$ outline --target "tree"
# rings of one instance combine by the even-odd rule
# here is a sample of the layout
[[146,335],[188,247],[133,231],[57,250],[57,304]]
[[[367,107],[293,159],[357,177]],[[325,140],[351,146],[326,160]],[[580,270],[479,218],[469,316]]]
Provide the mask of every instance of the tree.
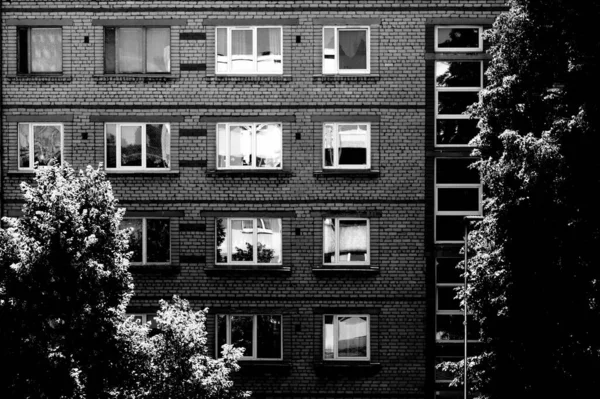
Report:
[[124,210],[118,208],[109,183],[102,172],[89,167],[83,172],[76,173],[67,165],[36,168],[33,186],[22,182],[21,186],[25,200],[22,218],[2,220],[9,228],[0,229],[0,331],[4,369],[2,386],[9,398],[57,398],[98,397],[109,386],[115,383],[120,355],[117,328],[130,298],[133,286],[126,259],[127,233],[118,229]]
[[[600,39],[593,24],[582,22],[596,20],[600,15],[600,4],[596,2],[571,2],[564,0],[512,0],[509,11],[501,15],[486,35],[491,44],[492,61],[486,73],[488,83],[472,113],[479,119],[480,134],[474,140],[480,160],[475,164],[481,175],[486,197],[484,204],[486,217],[470,235],[469,289],[466,293],[470,308],[480,325],[483,352],[469,360],[470,387],[484,397],[499,398],[577,397],[600,389],[597,372],[600,368],[600,267],[596,249],[600,247],[600,208],[598,204],[600,158],[596,153],[600,139],[598,62],[600,57]],[[457,371],[456,383],[462,379],[462,364],[445,364],[444,368]]]
[[171,304],[161,299],[159,310],[155,319],[156,327],[152,330],[149,325],[142,325],[130,318],[123,323],[119,330],[120,339],[126,346],[122,363],[129,375],[123,384],[112,392],[116,398],[175,399],[201,399],[238,398],[249,397],[249,392],[236,391],[229,377],[230,373],[239,370],[237,361],[242,355],[243,349],[235,349],[230,345],[224,345],[221,359],[212,359],[208,354],[206,332],[205,328],[206,310],[194,312],[188,302],[175,296]]

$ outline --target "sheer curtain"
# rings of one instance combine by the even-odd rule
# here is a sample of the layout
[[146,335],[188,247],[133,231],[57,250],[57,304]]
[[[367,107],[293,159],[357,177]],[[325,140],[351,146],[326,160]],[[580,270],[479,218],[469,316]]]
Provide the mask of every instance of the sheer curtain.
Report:
[[31,28],[31,68],[32,72],[58,72],[62,71],[62,28]]
[[254,62],[253,59],[253,39],[252,30],[232,30],[231,33],[232,46],[231,65],[231,72],[240,71],[245,71],[253,69]]
[[366,30],[353,30],[351,31],[339,31],[339,37],[340,69],[366,69]]
[[147,73],[153,73],[170,72],[170,28],[149,28],[146,33],[147,53]]
[[139,73],[143,72],[143,32],[142,28],[121,28],[118,30],[117,45],[117,59],[119,72],[124,73]]

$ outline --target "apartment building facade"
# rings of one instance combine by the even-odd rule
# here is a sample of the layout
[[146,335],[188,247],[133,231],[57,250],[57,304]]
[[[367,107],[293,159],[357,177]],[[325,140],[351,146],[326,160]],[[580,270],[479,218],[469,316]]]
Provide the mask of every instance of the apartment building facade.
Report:
[[469,143],[477,124],[463,113],[482,87],[486,55],[481,33],[505,7],[503,1],[233,1],[20,1],[2,2],[2,142],[0,213],[18,218],[22,201],[18,183],[31,180],[34,166],[63,160],[76,168],[102,164],[127,215],[123,225],[134,228],[132,269],[136,290],[128,311],[143,321],[151,321],[159,299],[179,294],[199,309],[208,307],[209,344],[217,356],[221,344],[230,343],[246,348],[236,383],[260,397],[434,398],[461,395],[447,387],[447,377],[433,368],[436,361],[462,357],[463,319],[453,291],[462,281],[454,267],[460,259],[464,216],[481,214],[481,184],[469,168]]

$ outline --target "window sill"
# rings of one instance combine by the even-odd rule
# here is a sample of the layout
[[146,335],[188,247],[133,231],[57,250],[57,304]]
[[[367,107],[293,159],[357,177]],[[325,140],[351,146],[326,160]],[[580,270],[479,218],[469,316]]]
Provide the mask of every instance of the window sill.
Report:
[[326,169],[313,172],[313,176],[318,177],[364,177],[375,178],[380,176],[380,170],[358,169],[337,169],[327,170]]
[[314,366],[316,373],[321,376],[344,375],[369,376],[375,374],[381,370],[381,363],[373,363],[369,361],[346,361],[333,360],[329,361],[324,361],[316,362]]
[[130,175],[138,176],[149,175],[153,176],[160,175],[180,175],[178,170],[148,170],[141,171],[143,170],[128,171],[124,170],[105,170],[106,175],[127,175],[132,176]]
[[143,83],[152,82],[165,82],[174,81],[179,79],[179,75],[163,74],[133,74],[129,75],[125,74],[116,74],[114,75],[108,74],[104,75],[93,75],[93,78],[98,82],[145,82]]
[[291,365],[290,363],[274,360],[263,361],[253,360],[241,360],[237,362],[240,366],[240,372],[244,374],[262,375],[279,374],[288,374],[291,370]]
[[4,78],[10,83],[17,81],[23,82],[24,81],[38,83],[48,82],[51,83],[68,83],[73,80],[72,76],[68,76],[59,74],[26,74],[20,75],[8,75]]
[[226,266],[220,266],[208,267],[204,269],[206,274],[213,275],[219,275],[223,274],[230,275],[240,274],[245,276],[249,274],[267,274],[271,275],[284,274],[291,274],[291,267],[277,266],[258,266],[254,265],[250,266],[240,265],[230,265]]
[[159,273],[165,274],[172,273],[176,273],[180,271],[181,267],[176,264],[149,264],[143,265],[145,264],[134,264],[129,266],[129,270],[134,274]]
[[339,277],[340,275],[347,276],[362,276],[366,274],[371,275],[379,274],[379,267],[363,266],[351,267],[343,266],[338,267],[317,267],[312,269],[313,273],[318,276],[326,276]]
[[365,74],[347,75],[321,75],[313,75],[313,82],[378,82],[380,79],[380,75]]
[[205,173],[209,176],[222,176],[241,177],[264,176],[287,177],[292,176],[292,172],[285,170],[260,170],[262,169],[244,170],[229,169],[225,170],[209,170]]
[[240,82],[249,81],[249,82],[266,81],[289,82],[293,81],[293,77],[290,75],[216,75],[205,78],[210,81],[221,82]]
[[13,176],[34,175],[34,171],[33,169],[31,170],[10,170],[6,173],[10,176],[13,175]]

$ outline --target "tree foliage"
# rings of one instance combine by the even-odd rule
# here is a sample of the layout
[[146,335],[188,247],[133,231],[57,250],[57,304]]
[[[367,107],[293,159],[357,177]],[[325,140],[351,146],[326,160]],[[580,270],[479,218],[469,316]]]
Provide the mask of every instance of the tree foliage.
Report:
[[[472,113],[480,120],[480,134],[474,140],[480,160],[476,165],[481,175],[486,196],[484,206],[486,217],[470,236],[472,256],[469,263],[470,285],[467,295],[469,306],[480,325],[484,350],[482,354],[469,360],[472,390],[490,398],[523,397],[577,397],[600,389],[597,372],[600,368],[600,267],[596,250],[600,245],[600,218],[597,197],[599,191],[599,158],[595,153],[600,139],[599,130],[598,69],[600,53],[600,39],[593,24],[586,23],[600,18],[600,4],[596,2],[571,2],[563,0],[512,0],[509,11],[501,15],[486,35],[491,44],[492,61],[486,73],[488,83]],[[462,378],[460,366],[446,364],[446,368],[458,371],[456,383]]]

